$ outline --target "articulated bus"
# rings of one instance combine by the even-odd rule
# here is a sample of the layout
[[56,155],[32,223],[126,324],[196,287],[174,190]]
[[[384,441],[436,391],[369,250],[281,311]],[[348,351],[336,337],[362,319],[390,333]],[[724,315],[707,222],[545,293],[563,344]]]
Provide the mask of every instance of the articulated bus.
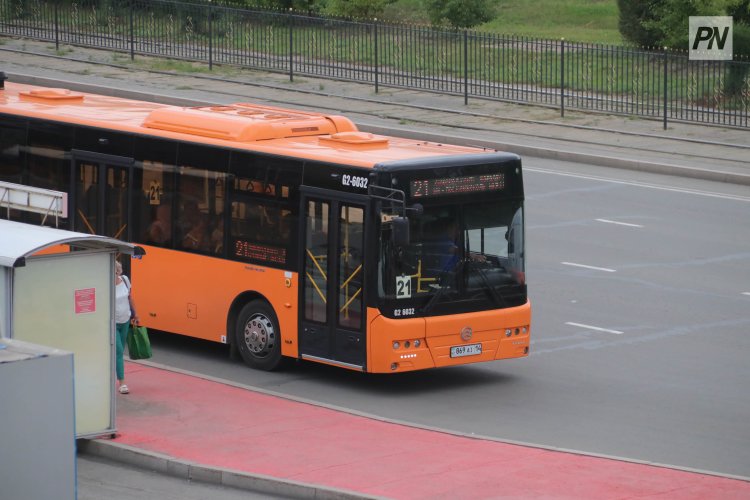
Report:
[[[251,367],[272,371],[288,358],[309,360],[371,373],[392,373],[528,356],[531,313],[525,280],[522,166],[519,156],[503,152],[364,133],[346,117],[246,103],[182,107],[9,82],[0,91],[0,181],[67,192],[68,217],[60,222],[63,229],[111,236],[140,245],[147,255],[123,263],[130,276],[141,322],[151,329],[225,343]],[[38,225],[37,214],[7,210],[8,218]]]

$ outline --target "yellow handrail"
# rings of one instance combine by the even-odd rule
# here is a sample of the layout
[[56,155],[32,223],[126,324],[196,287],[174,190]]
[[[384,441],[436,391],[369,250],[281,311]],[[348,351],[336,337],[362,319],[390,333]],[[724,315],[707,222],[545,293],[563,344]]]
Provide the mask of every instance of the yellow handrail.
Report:
[[309,280],[313,285],[320,296],[324,303],[325,304],[327,303],[326,298],[309,272],[306,274]]
[[361,293],[362,289],[363,288],[359,288],[349,300],[341,307],[339,312],[343,312],[346,308],[348,314],[348,307],[355,298]]
[[321,267],[318,262],[316,257],[314,256],[310,250],[311,249],[306,249],[306,251],[308,255],[312,260],[318,269],[325,280],[327,280],[327,277],[325,272]]
[[348,284],[362,268],[362,264],[360,264],[352,273],[346,281],[344,281],[340,287],[342,290],[345,286],[349,285]]
[[91,234],[96,234],[95,230],[93,228],[88,221],[81,209],[78,209],[79,216],[80,216],[84,223],[87,227]]
[[120,236],[127,226],[127,224],[124,224],[117,232],[114,236],[115,239],[119,239],[120,237]]

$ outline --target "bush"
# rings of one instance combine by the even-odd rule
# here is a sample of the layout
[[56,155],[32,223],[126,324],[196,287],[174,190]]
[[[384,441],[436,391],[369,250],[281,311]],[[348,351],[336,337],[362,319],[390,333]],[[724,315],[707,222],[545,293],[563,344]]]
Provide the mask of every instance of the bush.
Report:
[[619,31],[625,39],[636,45],[644,47],[650,47],[661,45],[662,33],[654,24],[663,1],[659,0],[617,0],[619,12]]
[[384,10],[387,5],[392,3],[396,0],[327,0],[324,13],[334,16],[354,19],[369,20],[382,16]]
[[469,28],[492,20],[495,16],[490,0],[424,0],[424,4],[433,25],[439,26],[446,25],[456,28]]

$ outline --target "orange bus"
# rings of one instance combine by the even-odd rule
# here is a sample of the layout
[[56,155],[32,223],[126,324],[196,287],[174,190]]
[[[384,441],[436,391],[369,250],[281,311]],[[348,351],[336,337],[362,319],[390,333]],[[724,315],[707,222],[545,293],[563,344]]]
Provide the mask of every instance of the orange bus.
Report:
[[[366,372],[390,373],[528,356],[531,312],[525,280],[522,167],[519,157],[509,153],[364,133],[345,117],[245,103],[183,107],[8,82],[0,92],[0,181],[67,192],[69,217],[61,222],[64,228],[116,237],[142,246],[148,256],[124,263],[131,277],[142,324],[153,329],[229,344],[250,367],[272,371],[286,358],[304,359]],[[7,210],[10,218],[34,224],[38,215]]]

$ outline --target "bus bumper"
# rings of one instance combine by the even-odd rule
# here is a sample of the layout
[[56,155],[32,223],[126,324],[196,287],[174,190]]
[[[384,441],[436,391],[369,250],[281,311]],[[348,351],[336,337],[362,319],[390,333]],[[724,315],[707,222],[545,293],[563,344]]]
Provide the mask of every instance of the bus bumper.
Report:
[[436,317],[400,319],[392,319],[378,314],[371,322],[368,341],[370,345],[370,357],[367,372],[390,373],[469,364],[479,362],[524,357],[529,353],[530,339],[531,306],[528,302],[520,307]]

